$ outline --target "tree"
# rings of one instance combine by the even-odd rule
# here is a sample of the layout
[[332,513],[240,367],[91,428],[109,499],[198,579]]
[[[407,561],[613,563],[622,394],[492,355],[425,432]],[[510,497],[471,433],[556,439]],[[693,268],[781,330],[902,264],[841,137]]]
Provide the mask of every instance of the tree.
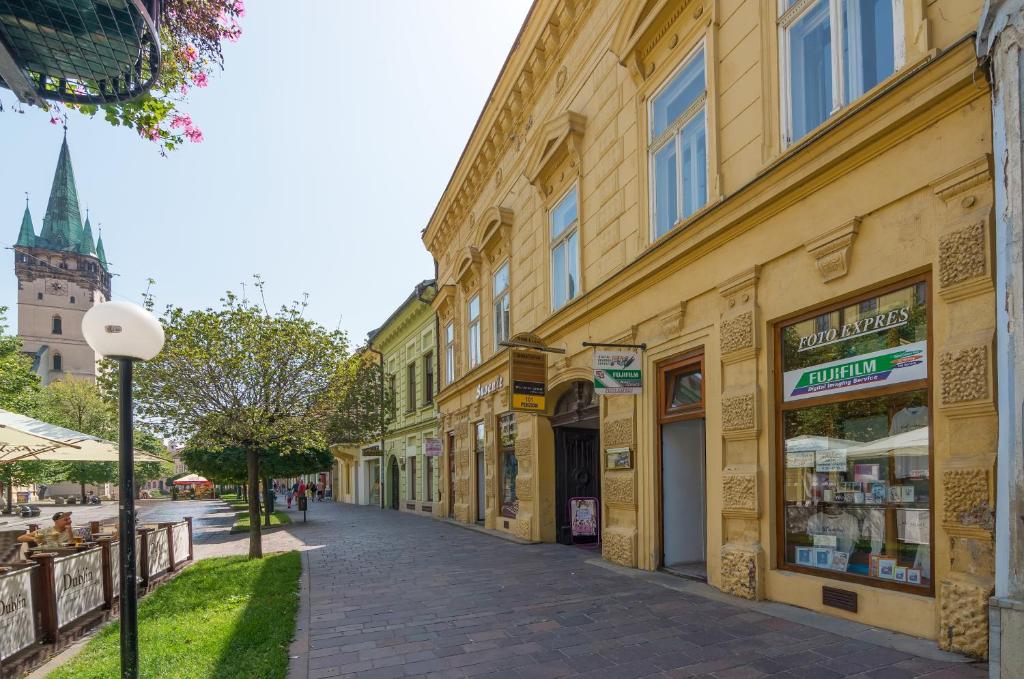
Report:
[[63,479],[79,484],[82,502],[86,503],[87,499],[85,486],[89,484],[98,485],[117,481],[118,475],[117,463],[113,462],[74,462],[56,463],[53,467],[63,466]]
[[21,341],[17,336],[6,334],[6,319],[7,307],[0,307],[0,408],[22,413],[30,411],[34,406],[39,388],[39,379],[32,369],[32,360],[22,353]]
[[386,437],[387,423],[393,421],[395,414],[395,398],[389,383],[386,379],[376,354],[368,350],[354,353],[339,366],[331,401],[333,405],[328,415],[326,429],[328,440],[332,443],[357,445]]
[[57,468],[51,463],[33,460],[24,460],[15,462],[0,463],[0,481],[6,493],[6,513],[13,511],[13,487],[17,485],[23,485],[35,483],[49,483],[63,478],[62,473],[63,469]]
[[[168,477],[173,474],[174,467],[170,460],[158,462],[135,462],[134,467],[136,497],[140,495],[143,484],[149,481]],[[134,449],[145,451],[164,458],[168,456],[167,448],[159,437],[142,427],[136,427],[134,431]]]
[[[259,488],[261,451],[285,454],[325,447],[322,432],[328,399],[339,362],[345,358],[346,338],[341,331],[329,331],[304,316],[305,302],[296,302],[271,313],[268,309],[228,292],[220,308],[191,311],[169,307],[161,317],[166,339],[163,351],[155,358],[136,367],[136,401],[141,416],[167,433],[185,438],[194,447],[219,453],[234,449],[245,452],[247,482],[251,490]],[[262,557],[258,493],[250,492],[250,558]],[[262,283],[257,277],[257,288],[262,294]]]

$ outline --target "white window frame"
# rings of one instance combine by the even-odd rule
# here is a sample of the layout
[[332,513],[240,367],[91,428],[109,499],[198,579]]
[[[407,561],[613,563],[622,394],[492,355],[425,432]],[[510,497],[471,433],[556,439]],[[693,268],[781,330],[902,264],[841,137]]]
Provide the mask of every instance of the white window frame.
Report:
[[[783,150],[804,138],[792,138],[792,88],[789,80],[790,64],[789,29],[815,5],[818,0],[794,0],[787,9],[785,0],[778,0],[780,111],[780,137]],[[848,85],[845,81],[845,64],[843,60],[841,15],[841,0],[826,0],[829,10],[831,40],[832,108],[822,124],[851,103],[846,94]],[[906,58],[903,0],[890,0],[893,14],[893,34],[894,46],[893,75],[901,70]]]
[[445,327],[445,377],[446,385],[452,384],[455,380],[455,331],[454,322],[449,322]]
[[[694,215],[708,204],[711,181],[711,169],[709,160],[710,134],[707,110],[709,74],[709,63],[706,50],[706,41],[702,38],[685,56],[659,87],[648,99],[647,107],[648,127],[648,158],[650,233],[652,243],[667,235],[693,215],[685,217],[678,215],[666,232],[658,236],[657,229],[655,155],[669,143],[676,143],[678,212],[681,212],[684,203],[681,142],[682,129],[700,113],[704,112],[705,156],[705,195],[700,207],[695,210]],[[654,120],[654,101],[692,61],[702,50],[704,54],[704,92],[677,119],[667,126],[657,138],[653,138]]]
[[[502,264],[497,267],[492,275],[492,303],[494,332],[494,349],[496,353],[501,347],[500,343],[509,339],[510,335],[510,322],[511,318],[510,291],[511,280],[510,275],[510,262],[507,258]],[[503,270],[505,271],[505,287],[500,291],[495,289],[497,277]],[[509,307],[507,320],[500,306],[506,300]],[[504,320],[504,325],[499,321]],[[503,333],[498,331],[503,328]]]
[[[580,234],[580,220],[581,205],[578,182],[574,182],[553,204],[548,212],[547,229],[549,244],[549,268],[551,284],[550,299],[552,311],[556,311],[566,306],[578,297],[581,293],[581,258],[582,244]],[[559,245],[567,243],[570,236],[575,233],[577,237],[576,264],[576,284],[574,294],[570,296],[560,305],[556,304],[555,296],[554,273],[554,252]],[[555,211],[572,192],[576,193],[577,214],[575,222],[568,226],[555,238],[551,237],[552,225],[552,219]],[[567,293],[569,288],[569,268],[567,259],[566,266],[566,287]]]
[[[468,365],[471,370],[482,362],[481,335],[481,306],[480,294],[478,293],[471,297],[467,303],[467,347]],[[477,313],[475,319],[472,315],[472,309],[474,302],[476,303]]]

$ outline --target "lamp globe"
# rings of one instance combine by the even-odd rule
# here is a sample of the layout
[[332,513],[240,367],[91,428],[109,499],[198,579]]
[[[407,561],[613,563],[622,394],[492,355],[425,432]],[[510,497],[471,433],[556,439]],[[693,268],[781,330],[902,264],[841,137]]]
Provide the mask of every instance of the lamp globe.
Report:
[[141,306],[130,302],[113,301],[99,304],[92,307],[87,311],[82,320],[82,329],[85,340],[93,350],[102,356],[146,361],[156,356],[162,348],[165,340],[163,328],[155,317]]

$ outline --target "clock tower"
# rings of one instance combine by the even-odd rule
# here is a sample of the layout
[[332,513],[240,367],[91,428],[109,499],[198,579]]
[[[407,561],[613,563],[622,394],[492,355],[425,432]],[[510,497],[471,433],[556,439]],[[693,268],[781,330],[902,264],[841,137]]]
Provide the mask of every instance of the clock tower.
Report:
[[111,280],[101,235],[95,242],[88,214],[83,225],[69,150],[65,133],[41,230],[36,236],[27,200],[15,248],[15,271],[18,282],[18,332],[24,351],[33,358],[33,367],[44,385],[68,375],[95,380],[98,357],[84,340],[81,325],[83,315],[92,305],[110,300]]

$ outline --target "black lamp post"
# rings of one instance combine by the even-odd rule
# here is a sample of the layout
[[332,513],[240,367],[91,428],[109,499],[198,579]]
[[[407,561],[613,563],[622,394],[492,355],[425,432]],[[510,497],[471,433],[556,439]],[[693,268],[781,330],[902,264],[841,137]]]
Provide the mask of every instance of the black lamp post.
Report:
[[153,359],[163,347],[165,333],[156,318],[140,306],[126,302],[106,302],[93,307],[84,315],[82,323],[83,334],[90,347],[99,354],[117,360],[119,372],[119,477],[120,571],[121,593],[120,616],[121,678],[126,679],[138,679],[138,665],[136,539],[133,417],[132,406],[132,374],[134,361]]

